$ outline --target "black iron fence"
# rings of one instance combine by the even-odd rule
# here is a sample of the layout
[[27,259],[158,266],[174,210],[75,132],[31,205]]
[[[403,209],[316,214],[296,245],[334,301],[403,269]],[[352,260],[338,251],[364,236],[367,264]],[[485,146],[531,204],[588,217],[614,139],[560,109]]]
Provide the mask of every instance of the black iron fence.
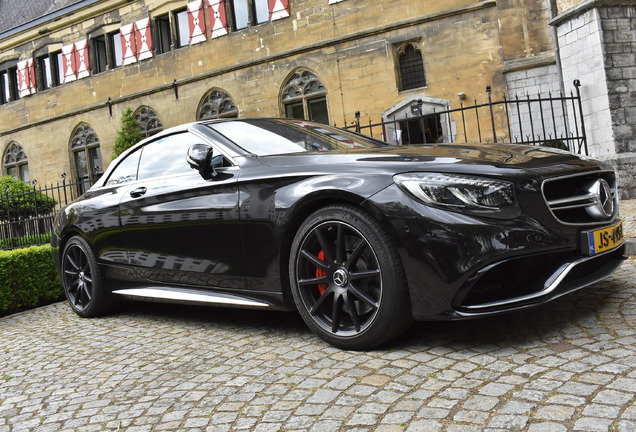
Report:
[[489,101],[480,104],[476,98],[470,104],[459,94],[459,108],[451,109],[449,104],[420,100],[415,100],[393,113],[383,115],[379,122],[374,122],[370,116],[365,121],[357,111],[354,119],[343,127],[395,144],[419,144],[441,142],[455,142],[459,143],[482,142],[540,145],[555,147],[581,154],[588,155],[587,140],[583,116],[579,80],[574,80],[574,88],[569,95],[557,94],[516,96],[512,98],[505,97],[495,102],[489,85],[486,90]]
[[17,194],[11,194],[7,191],[0,191],[0,250],[7,250],[48,243],[50,238],[53,219],[56,213],[64,206],[80,196],[86,185],[82,182],[67,182],[64,175],[62,181],[51,185],[40,187],[34,182],[30,191]]

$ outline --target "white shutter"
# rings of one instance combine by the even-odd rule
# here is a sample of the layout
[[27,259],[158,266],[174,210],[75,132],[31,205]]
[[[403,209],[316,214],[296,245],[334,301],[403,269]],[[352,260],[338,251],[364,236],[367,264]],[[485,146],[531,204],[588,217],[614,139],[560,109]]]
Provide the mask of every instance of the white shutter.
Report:
[[75,73],[76,72],[77,79],[84,78],[90,76],[90,68],[88,48],[88,44],[86,39],[75,43],[75,53],[76,59],[75,63],[76,67]]
[[133,28],[134,24],[128,24],[121,27],[120,30],[122,50],[122,65],[126,65],[134,63],[137,61],[136,52],[137,52],[136,47],[135,33]]
[[135,38],[136,44],[136,55],[138,60],[142,60],[153,57],[153,48],[151,30],[150,22],[150,18],[146,18],[136,22],[134,26]]
[[290,16],[289,7],[289,0],[268,0],[268,4],[270,13],[270,20],[272,21],[288,17]]
[[190,45],[202,42],[206,40],[205,27],[205,22],[203,6],[203,0],[197,0],[187,4],[187,13],[190,36]]
[[228,34],[228,28],[226,11],[224,1],[222,0],[207,0],[208,4],[208,21],[211,28],[210,37],[214,38],[226,35]]
[[75,44],[70,44],[62,47],[64,83],[75,81],[77,78],[77,69],[75,51]]

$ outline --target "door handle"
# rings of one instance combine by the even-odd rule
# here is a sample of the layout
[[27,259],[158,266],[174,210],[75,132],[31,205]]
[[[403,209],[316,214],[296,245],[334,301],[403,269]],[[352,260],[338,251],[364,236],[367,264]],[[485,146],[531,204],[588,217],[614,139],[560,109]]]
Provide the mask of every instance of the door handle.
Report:
[[130,192],[130,196],[133,198],[138,198],[142,196],[147,192],[147,188],[145,187],[140,187]]

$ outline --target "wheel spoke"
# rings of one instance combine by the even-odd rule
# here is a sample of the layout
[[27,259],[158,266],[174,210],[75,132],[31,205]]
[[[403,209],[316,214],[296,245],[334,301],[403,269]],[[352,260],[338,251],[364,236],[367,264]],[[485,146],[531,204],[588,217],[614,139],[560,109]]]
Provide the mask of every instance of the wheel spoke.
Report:
[[342,296],[335,293],[332,308],[332,333],[337,333],[339,329],[340,325],[342,306]]
[[350,279],[353,280],[358,280],[363,279],[380,277],[381,273],[379,269],[374,269],[370,270],[360,271],[350,273]]
[[77,287],[74,298],[73,300],[76,307],[82,307],[83,305],[82,298],[84,293],[84,289],[82,285],[78,282]]
[[335,243],[336,249],[336,259],[338,263],[344,263],[346,258],[346,247],[344,231],[344,227],[341,223],[337,226],[336,245]]
[[355,285],[351,284],[349,287],[349,293],[352,294],[368,306],[377,309],[379,306],[379,302],[373,299],[369,294],[362,290],[358,289]]
[[326,284],[329,282],[329,278],[325,275],[323,276],[314,278],[302,279],[298,280],[298,284],[301,286],[310,286],[318,284]]
[[84,296],[86,300],[85,305],[89,303],[91,301],[92,297],[91,289],[90,289],[89,285],[85,283],[83,286],[83,290]]
[[320,309],[326,301],[332,294],[333,293],[333,289],[331,288],[327,288],[327,289],[318,299],[314,305],[309,312],[310,312],[311,315],[317,315]]
[[79,290],[79,281],[78,279],[74,279],[71,281],[71,285],[68,288],[68,292],[70,296],[76,297]]
[[328,264],[334,262],[335,257],[332,245],[328,240],[325,235],[323,228],[319,228],[315,230],[315,234],[318,241],[322,250],[324,251],[325,255],[325,260]]
[[76,261],[77,258],[71,256],[71,254],[68,254],[66,257],[67,262],[69,263],[72,268],[72,270],[77,271],[81,268],[80,267]]
[[344,264],[344,266],[348,269],[352,268],[356,262],[357,262],[361,255],[364,250],[366,249],[367,245],[366,241],[365,241],[361,239],[361,240],[356,246],[353,251]]
[[360,320],[355,302],[352,295],[347,295],[346,298],[347,308],[349,311],[350,316],[357,332],[359,332],[361,327],[360,322]]
[[311,253],[306,250],[301,250],[301,254],[310,261],[310,263],[319,268],[325,271],[329,268],[329,263],[322,260],[315,255]]

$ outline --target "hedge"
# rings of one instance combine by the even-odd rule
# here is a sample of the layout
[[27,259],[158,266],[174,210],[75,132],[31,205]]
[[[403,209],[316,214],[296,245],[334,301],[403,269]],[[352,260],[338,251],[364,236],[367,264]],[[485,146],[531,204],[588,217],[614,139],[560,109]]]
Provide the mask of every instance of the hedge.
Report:
[[63,289],[53,262],[50,245],[45,245],[7,251],[0,251],[0,317],[10,314],[59,301],[64,298]]

